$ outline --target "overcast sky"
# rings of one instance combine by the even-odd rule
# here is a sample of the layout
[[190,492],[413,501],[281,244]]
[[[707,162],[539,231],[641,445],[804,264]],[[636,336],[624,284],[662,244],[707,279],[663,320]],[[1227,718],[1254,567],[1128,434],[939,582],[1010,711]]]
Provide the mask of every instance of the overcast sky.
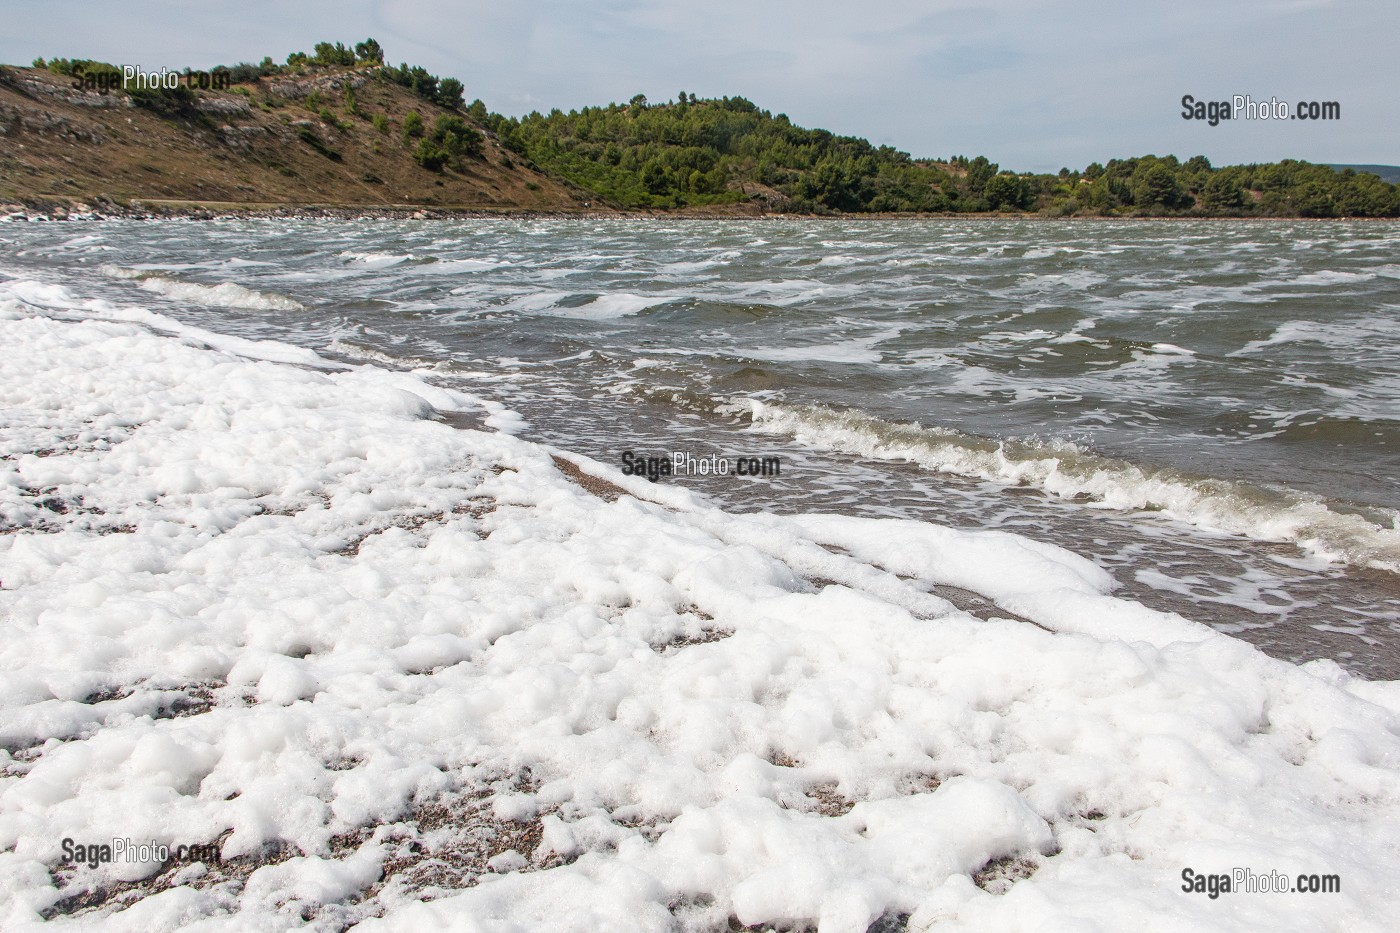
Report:
[[[1295,157],[1317,162],[1400,164],[1400,4],[1393,0],[1322,0],[1045,3],[1034,0],[902,0],[870,3],[767,0],[305,0],[296,4],[259,0],[225,3],[0,0],[0,62],[27,63],[39,55],[92,58],[151,69],[201,67],[307,50],[320,39],[352,43],[373,35],[395,63],[403,60],[464,81],[468,95],[507,115],[626,100],[639,92],[658,102],[684,90],[704,96],[741,95],[798,123],[895,146],[919,156],[986,155],[1007,169],[1044,171],[1136,154],[1207,155],[1215,165]],[[1246,93],[1256,99],[1339,101],[1340,122],[1207,123],[1182,120],[1180,98],[1187,93],[1209,101]]]

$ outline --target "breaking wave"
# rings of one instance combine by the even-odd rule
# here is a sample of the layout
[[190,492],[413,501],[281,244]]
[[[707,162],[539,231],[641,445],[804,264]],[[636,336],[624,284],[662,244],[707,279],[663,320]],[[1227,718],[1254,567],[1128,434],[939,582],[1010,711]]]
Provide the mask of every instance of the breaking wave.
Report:
[[303,311],[305,306],[290,297],[276,293],[258,291],[229,281],[213,285],[181,281],[152,272],[105,265],[100,270],[109,277],[135,281],[145,290],[205,307],[287,311]]
[[753,423],[757,429],[787,435],[813,446],[879,459],[909,461],[928,469],[1010,485],[1033,487],[1063,498],[1088,499],[1114,509],[1160,511],[1167,516],[1206,529],[1267,541],[1288,542],[1321,559],[1400,573],[1400,513],[1373,508],[1371,518],[1322,497],[1287,488],[1195,475],[1179,470],[1141,465],[1092,453],[1072,443],[985,438],[938,426],[889,422],[854,409],[788,406],[748,399]]

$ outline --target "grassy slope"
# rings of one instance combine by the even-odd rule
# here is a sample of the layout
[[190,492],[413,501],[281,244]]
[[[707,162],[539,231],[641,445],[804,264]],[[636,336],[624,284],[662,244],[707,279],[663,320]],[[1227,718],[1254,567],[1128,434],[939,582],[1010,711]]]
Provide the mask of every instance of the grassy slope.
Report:
[[[525,166],[488,135],[482,158],[465,160],[461,169],[436,173],[416,165],[398,132],[405,112],[417,109],[429,124],[445,110],[425,102],[403,87],[368,79],[355,92],[361,116],[350,114],[342,91],[327,85],[366,77],[351,69],[326,70],[300,78],[278,78],[247,85],[251,99],[236,91],[200,93],[201,99],[249,109],[234,113],[203,112],[190,118],[163,118],[141,108],[124,106],[126,96],[74,92],[69,79],[41,71],[6,66],[0,80],[0,200],[90,200],[100,196],[118,202],[198,202],[255,206],[327,204],[359,206],[404,205],[499,210],[579,210],[591,202],[591,196]],[[325,105],[340,126],[328,125],[296,95],[323,85],[317,111]],[[298,130],[313,133],[333,159],[299,136]],[[381,134],[371,122],[376,113],[389,119],[389,133]]]

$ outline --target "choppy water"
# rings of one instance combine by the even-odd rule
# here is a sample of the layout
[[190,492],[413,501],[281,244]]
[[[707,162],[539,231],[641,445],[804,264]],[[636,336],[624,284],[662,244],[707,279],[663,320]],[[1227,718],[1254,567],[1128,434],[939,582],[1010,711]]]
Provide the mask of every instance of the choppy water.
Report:
[[300,344],[350,361],[434,369],[435,378],[505,402],[530,422],[524,433],[619,465],[622,452],[779,456],[782,475],[760,479],[674,477],[738,509],[835,510],[1009,529],[1064,545],[1109,567],[1128,595],[1233,632],[1287,658],[1330,657],[1369,675],[1400,678],[1400,225],[1382,223],[859,221],[466,220],[449,222],[115,222],[0,226],[0,274],[63,283],[74,295],[148,307],[210,329]]

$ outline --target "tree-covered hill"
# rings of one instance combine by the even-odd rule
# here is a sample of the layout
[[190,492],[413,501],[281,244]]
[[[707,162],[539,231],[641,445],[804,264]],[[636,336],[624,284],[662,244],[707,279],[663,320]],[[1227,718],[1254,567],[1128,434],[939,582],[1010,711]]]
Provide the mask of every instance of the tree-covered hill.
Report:
[[1371,175],[1289,160],[1280,163],[1215,168],[1201,155],[1182,162],[1173,156],[1120,159],[1054,175],[1005,173],[986,158],[917,159],[887,146],[876,147],[865,140],[796,126],[783,114],[771,114],[741,97],[702,100],[683,92],[674,101],[655,105],[639,95],[629,103],[513,118],[488,113],[476,102],[477,117],[511,147],[542,168],[625,208],[667,208],[759,200],[771,208],[801,212],[951,212],[1036,211],[1052,215],[1389,216],[1400,214],[1400,189]]
[[626,105],[587,108],[569,113],[531,114],[520,121],[491,114],[486,122],[506,144],[540,165],[624,207],[672,207],[760,200],[794,211],[952,211],[959,194],[952,174],[932,163],[915,161],[906,154],[887,147],[876,148],[864,140],[796,126],[783,114],[773,115],[740,97],[701,101],[682,93],[674,103],[652,106],[639,96]]

